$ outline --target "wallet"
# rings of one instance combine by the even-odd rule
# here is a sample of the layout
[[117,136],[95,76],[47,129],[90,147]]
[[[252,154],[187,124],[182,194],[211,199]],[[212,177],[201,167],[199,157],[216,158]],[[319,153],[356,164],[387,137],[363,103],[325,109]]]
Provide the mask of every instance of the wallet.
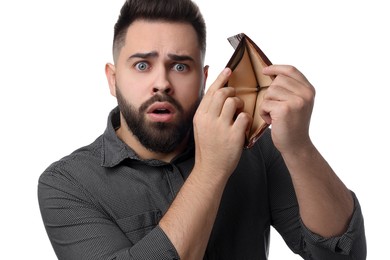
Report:
[[269,85],[271,84],[274,77],[262,74],[262,68],[272,64],[270,61],[257,45],[246,35],[241,33],[228,38],[228,40],[235,50],[227,65],[233,72],[225,86],[236,88],[236,96],[240,98],[244,101],[244,105],[243,112],[245,112],[252,116],[253,120],[249,132],[247,130],[245,144],[244,148],[251,148],[261,135],[269,126],[262,118],[259,113],[258,108],[264,99],[264,95]]

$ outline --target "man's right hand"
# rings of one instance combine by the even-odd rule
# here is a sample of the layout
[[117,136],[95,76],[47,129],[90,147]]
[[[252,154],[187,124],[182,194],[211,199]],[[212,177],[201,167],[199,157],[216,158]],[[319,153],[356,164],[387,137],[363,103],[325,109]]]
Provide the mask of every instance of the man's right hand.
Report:
[[241,111],[244,105],[243,101],[235,96],[235,89],[231,87],[224,87],[231,73],[230,68],[225,68],[210,87],[202,100],[194,117],[194,133],[196,148],[196,156],[195,167],[200,167],[208,172],[215,174],[223,174],[225,177],[230,175],[236,167],[242,152],[245,139],[245,133],[249,126],[251,119],[249,115]]

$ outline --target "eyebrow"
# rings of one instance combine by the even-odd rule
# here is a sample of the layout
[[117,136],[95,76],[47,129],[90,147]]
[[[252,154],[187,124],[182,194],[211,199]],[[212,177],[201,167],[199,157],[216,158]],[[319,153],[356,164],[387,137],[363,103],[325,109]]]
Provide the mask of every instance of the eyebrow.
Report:
[[[139,58],[143,59],[152,58],[158,57],[160,55],[155,51],[151,51],[153,52],[140,53],[136,53],[131,55],[128,59],[129,60],[133,58]],[[173,60],[176,61],[194,61],[194,60],[191,56],[187,55],[168,54],[168,57]]]
[[130,56],[128,59],[129,60],[133,58],[141,58],[146,59],[144,58],[158,57],[158,53],[154,51],[152,52],[140,53],[136,53]]
[[191,56],[185,55],[184,55],[168,54],[168,57],[173,60],[176,61],[194,61],[194,60]]

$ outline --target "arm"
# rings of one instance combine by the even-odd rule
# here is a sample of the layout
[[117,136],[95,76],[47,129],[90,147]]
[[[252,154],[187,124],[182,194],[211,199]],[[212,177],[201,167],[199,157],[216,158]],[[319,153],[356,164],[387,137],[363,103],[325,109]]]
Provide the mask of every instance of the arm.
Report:
[[[230,69],[225,69],[205,95],[194,117],[194,131],[196,148],[195,165],[193,170],[181,189],[173,203],[159,224],[175,246],[182,259],[202,259],[210,236],[225,185],[236,166],[241,154],[245,136],[245,131],[249,125],[250,117],[242,112],[234,121],[233,119],[238,109],[243,106],[242,101],[235,97],[235,90],[231,88],[222,88],[231,73]],[[217,149],[222,146],[225,149]]]
[[[276,76],[265,96],[260,112],[265,121],[272,125],[272,140],[279,151],[288,169],[296,195],[299,207],[299,211],[306,237],[317,237],[324,240],[344,235],[352,230],[357,242],[361,247],[365,248],[364,230],[362,222],[360,207],[354,201],[352,194],[338,177],[310,140],[309,133],[309,124],[314,102],[315,90],[305,77],[296,68],[289,66],[274,65],[264,69],[263,73]],[[358,249],[359,252],[366,252],[362,249]]]
[[57,257],[62,260],[85,259],[101,260],[124,259],[154,259],[158,260],[167,259],[177,259],[178,257],[174,247],[164,233],[158,226],[154,228],[135,244],[131,242],[124,232],[124,227],[119,228],[118,224],[110,214],[102,208],[98,201],[95,200],[91,194],[80,185],[78,181],[61,169],[55,167],[51,167],[41,175],[38,185],[38,196],[41,213],[45,227]]
[[325,237],[337,236],[345,232],[353,212],[353,200],[350,192],[337,176],[312,143],[309,136],[309,123],[314,101],[315,91],[313,87],[301,73],[292,66],[271,66],[264,69],[264,74],[277,76],[268,90],[261,108],[261,113],[266,122],[272,124],[272,138],[276,147],[280,151],[290,173],[298,200],[302,221],[309,229],[318,234]]
[[295,190],[292,183],[291,176],[280,153],[276,149],[273,144],[271,137],[271,131],[266,131],[256,145],[260,146],[263,154],[267,159],[267,178],[269,189],[269,195],[271,219],[271,224],[282,236],[286,243],[292,251],[306,259],[313,257],[317,259],[365,259],[366,255],[366,245],[363,218],[359,202],[355,195],[352,193],[354,200],[354,211],[350,222],[346,232],[339,236],[326,238],[314,233],[303,224],[299,212],[299,208],[295,194]]

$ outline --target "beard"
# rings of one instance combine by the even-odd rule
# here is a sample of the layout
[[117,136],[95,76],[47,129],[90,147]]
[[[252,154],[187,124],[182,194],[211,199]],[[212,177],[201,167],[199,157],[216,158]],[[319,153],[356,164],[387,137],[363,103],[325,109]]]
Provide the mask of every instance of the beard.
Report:
[[[128,129],[139,141],[145,148],[153,152],[162,153],[169,153],[175,150],[175,149],[188,135],[193,126],[193,117],[200,102],[201,98],[200,96],[187,112],[184,110],[180,103],[167,94],[157,94],[142,104],[138,110],[131,104],[127,102],[121,93],[118,87],[116,87],[116,93],[118,105],[123,117],[127,123]],[[148,122],[145,117],[147,108],[155,102],[168,102],[176,108],[177,119],[173,122]]]

